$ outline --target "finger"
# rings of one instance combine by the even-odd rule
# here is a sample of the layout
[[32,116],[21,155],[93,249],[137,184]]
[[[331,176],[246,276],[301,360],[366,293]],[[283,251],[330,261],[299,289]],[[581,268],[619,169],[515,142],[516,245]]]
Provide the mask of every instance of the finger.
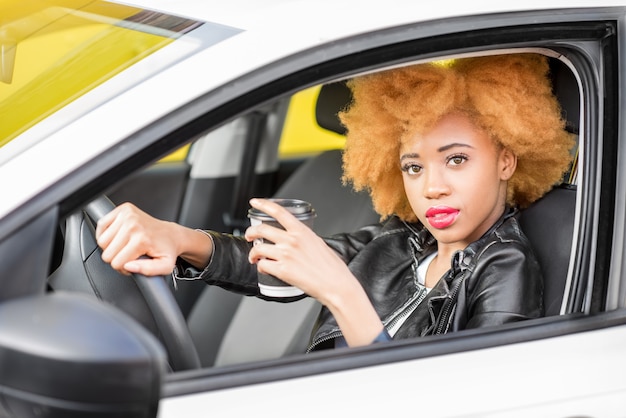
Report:
[[98,220],[96,228],[96,240],[99,246],[103,248],[108,247],[113,239],[119,235],[120,230],[128,224],[129,217],[132,215],[133,206],[127,203],[124,203],[114,209]]
[[264,258],[259,260],[257,264],[257,271],[261,272],[261,273],[274,276],[287,283],[294,286],[300,287],[300,285],[297,281],[297,275],[292,274],[287,266],[279,261],[273,260],[268,258]]
[[144,255],[144,253],[137,244],[131,240],[126,241],[122,241],[123,238],[120,235],[120,239],[116,238],[107,249],[103,252],[102,256],[103,260],[110,263],[113,268],[119,271],[127,270],[125,266],[129,261],[133,261]]
[[105,249],[109,246],[112,240],[117,234],[117,230],[120,224],[115,222],[116,218],[117,217],[113,216],[106,219],[104,218],[100,219],[97,224],[95,236],[97,244],[102,248]]
[[279,278],[287,283],[289,283],[288,279],[284,278],[283,269],[280,264],[281,263],[271,259],[266,258],[260,259],[257,263],[257,271],[262,272],[260,273],[271,275],[275,277]]
[[244,236],[248,242],[254,241],[260,239],[269,241],[273,243],[277,243],[282,242],[287,239],[288,233],[284,229],[280,228],[267,224],[259,224],[261,225],[252,226],[246,229]]
[[128,245],[129,235],[118,233],[119,226],[110,226],[100,237],[97,241],[98,245],[102,248],[102,259],[109,264],[119,252]]
[[96,232],[95,236],[98,241],[102,235],[105,231],[109,229],[116,219],[120,211],[120,207],[118,206],[97,221],[96,228]]
[[141,274],[147,276],[159,276],[171,274],[174,265],[174,261],[168,258],[140,258],[142,259],[133,260],[128,262],[123,266],[126,271],[136,274]]
[[269,259],[283,262],[287,262],[290,258],[288,252],[283,248],[274,244],[262,243],[261,244],[255,245],[250,251],[248,255],[249,260],[251,264],[257,263],[262,259]]
[[274,202],[264,199],[254,198],[250,200],[250,205],[272,217],[287,230],[297,229],[301,228],[305,225],[288,211],[288,210]]
[[133,237],[129,230],[129,223],[124,220],[126,219],[121,210],[115,209],[116,213],[110,212],[112,216],[111,218],[104,220],[103,224],[109,223],[104,232],[103,230],[97,240],[98,245],[103,249],[103,259],[108,262],[110,262],[116,254],[128,245],[128,241]]
[[128,213],[120,213],[102,235],[98,243],[103,248],[102,259],[106,262],[110,263],[113,268],[122,272],[124,264],[146,254],[146,246],[143,240],[145,235],[138,233],[136,224],[130,221]]

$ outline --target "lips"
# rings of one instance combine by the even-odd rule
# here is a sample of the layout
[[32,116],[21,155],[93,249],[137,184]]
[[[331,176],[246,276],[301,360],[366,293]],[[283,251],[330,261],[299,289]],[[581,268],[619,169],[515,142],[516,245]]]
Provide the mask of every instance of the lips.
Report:
[[459,210],[450,207],[444,206],[436,206],[428,209],[426,213],[426,217],[428,221],[431,226],[437,229],[443,229],[448,227],[454,223],[459,213]]

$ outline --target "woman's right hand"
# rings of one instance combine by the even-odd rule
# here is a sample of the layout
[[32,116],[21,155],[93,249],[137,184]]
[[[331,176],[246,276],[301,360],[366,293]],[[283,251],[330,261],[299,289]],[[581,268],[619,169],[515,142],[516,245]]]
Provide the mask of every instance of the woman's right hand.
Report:
[[96,239],[99,246],[103,249],[102,258],[105,262],[110,263],[114,269],[124,274],[138,273],[148,276],[171,274],[179,255],[198,268],[203,268],[207,264],[212,252],[212,243],[210,238],[202,232],[188,228],[172,222],[156,219],[130,203],[125,203],[120,205],[99,220],[96,229]]

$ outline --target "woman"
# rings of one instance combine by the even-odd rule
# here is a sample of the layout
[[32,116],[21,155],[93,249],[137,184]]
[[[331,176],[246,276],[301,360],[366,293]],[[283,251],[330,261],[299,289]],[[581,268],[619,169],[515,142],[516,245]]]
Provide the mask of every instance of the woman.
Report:
[[[539,198],[561,179],[569,164],[572,139],[565,130],[557,100],[552,94],[546,58],[535,54],[515,54],[418,65],[364,76],[350,82],[355,101],[340,115],[348,130],[344,162],[344,180],[369,191],[382,222],[351,233],[322,239],[276,204],[262,199],[253,199],[250,205],[278,219],[284,230],[264,224],[248,228],[244,238],[193,229],[151,218],[130,204],[121,205],[98,222],[97,237],[105,261],[124,273],[169,274],[179,262],[174,275],[180,279],[198,279],[241,293],[259,296],[256,270],[279,277],[320,301],[324,307],[313,333],[311,349],[345,345],[356,346],[397,338],[410,338],[543,316],[541,270],[516,220],[516,211]],[[250,245],[260,237],[275,244]],[[151,260],[136,260],[145,253]]]

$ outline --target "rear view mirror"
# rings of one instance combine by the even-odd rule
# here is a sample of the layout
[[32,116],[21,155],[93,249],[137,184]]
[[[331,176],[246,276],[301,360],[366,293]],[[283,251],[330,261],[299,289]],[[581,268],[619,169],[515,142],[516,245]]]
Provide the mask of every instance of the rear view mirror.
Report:
[[94,298],[75,294],[56,293],[12,300],[0,304],[0,417],[153,417],[157,414],[162,376],[167,369],[167,359],[164,349],[156,339],[129,317]]

